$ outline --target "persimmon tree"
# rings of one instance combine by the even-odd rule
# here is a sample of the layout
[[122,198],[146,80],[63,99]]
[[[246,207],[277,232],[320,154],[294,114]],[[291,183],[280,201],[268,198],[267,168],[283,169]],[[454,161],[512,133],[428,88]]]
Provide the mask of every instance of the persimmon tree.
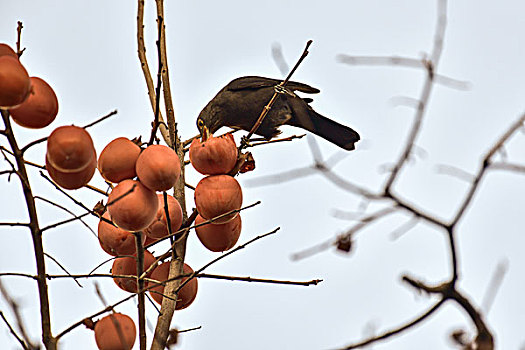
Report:
[[[320,280],[300,282],[206,275],[201,274],[206,267],[253,242],[276,232],[278,228],[233,249],[240,235],[240,211],[258,204],[242,207],[242,190],[234,176],[253,169],[253,158],[244,148],[262,143],[249,144],[249,139],[265,116],[264,110],[259,121],[237,150],[231,134],[218,138],[205,139],[190,151],[190,143],[195,146],[196,136],[183,143],[177,131],[169,82],[166,52],[163,2],[157,0],[158,50],[158,72],[155,86],[146,60],[143,33],[144,2],[139,0],[137,21],[139,56],[151,101],[153,120],[148,142],[142,142],[140,137],[133,140],[117,137],[105,147],[98,159],[88,128],[116,114],[112,112],[87,126],[66,125],[57,128],[48,136],[19,147],[12,125],[12,121],[29,128],[41,128],[50,124],[58,113],[57,98],[51,87],[41,79],[30,77],[22,63],[22,23],[18,22],[18,38],[15,51],[6,44],[2,44],[0,102],[5,128],[2,132],[10,147],[1,147],[5,160],[11,168],[2,173],[8,176],[14,175],[20,180],[29,216],[29,223],[5,222],[4,226],[28,227],[31,231],[38,274],[5,273],[1,276],[23,276],[37,281],[41,318],[42,342],[46,349],[56,349],[61,338],[81,325],[94,330],[97,346],[101,349],[132,349],[137,328],[139,348],[144,350],[147,344],[145,311],[147,294],[161,306],[151,344],[151,349],[163,349],[176,343],[178,331],[170,326],[175,310],[187,308],[197,297],[197,277],[255,281],[266,283],[316,285]],[[42,235],[46,231],[88,215],[99,216],[98,237],[103,250],[114,257],[110,274],[89,273],[75,276],[64,269],[65,275],[46,274],[46,257],[53,259],[43,248]],[[57,278],[96,278],[112,277],[117,286],[131,295],[73,324],[58,334],[53,333],[47,283]],[[42,176],[87,212],[42,228],[26,167],[40,167]],[[207,228],[199,236],[205,247],[217,252],[229,251],[199,269],[192,269],[185,261],[186,242],[190,229]],[[85,186],[105,197],[92,210],[64,190],[77,190]],[[186,184],[184,176],[185,158],[190,152],[199,172],[207,176],[195,187]],[[8,320],[2,317],[10,331],[24,349],[39,348],[25,332],[22,320],[18,320],[19,335]],[[129,316],[115,312],[114,307],[135,297],[138,303],[138,328]],[[46,141],[45,165],[25,159],[26,150]],[[170,241],[168,250],[156,258],[147,249],[163,241]],[[187,215],[185,186],[195,191],[195,209]],[[97,169],[106,182],[106,191],[88,184]],[[161,91],[166,110],[165,116],[160,112]],[[224,157],[223,139],[229,147],[229,157]],[[48,199],[42,199],[67,212],[71,211]],[[97,290],[100,299],[106,304],[103,294]],[[95,317],[111,313],[98,321]],[[166,145],[160,144],[159,133]],[[174,196],[165,193],[173,189]],[[16,303],[12,303],[13,311],[16,312]],[[306,56],[306,49],[299,62]],[[198,224],[193,223],[199,215]]]

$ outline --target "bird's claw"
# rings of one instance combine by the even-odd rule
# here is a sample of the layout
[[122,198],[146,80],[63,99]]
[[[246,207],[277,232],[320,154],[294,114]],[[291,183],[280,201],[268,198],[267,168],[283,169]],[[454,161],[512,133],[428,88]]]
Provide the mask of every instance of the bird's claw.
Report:
[[275,85],[274,88],[275,92],[281,94],[287,94],[287,95],[295,97],[296,95],[291,91],[284,86],[280,85]]
[[242,136],[241,139],[240,144],[241,142],[241,147],[243,148],[250,147],[252,146],[251,141],[250,139],[245,136]]

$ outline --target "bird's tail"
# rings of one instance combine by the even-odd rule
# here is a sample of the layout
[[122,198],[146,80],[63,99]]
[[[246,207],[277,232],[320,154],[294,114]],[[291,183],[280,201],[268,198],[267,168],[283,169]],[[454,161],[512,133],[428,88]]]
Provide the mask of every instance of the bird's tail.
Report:
[[346,126],[327,118],[313,110],[313,108],[308,105],[309,100],[305,99],[293,98],[292,106],[294,114],[292,118],[289,122],[290,125],[296,126],[307,130],[346,150],[351,150],[355,149],[355,143],[360,140],[359,134],[354,130]]

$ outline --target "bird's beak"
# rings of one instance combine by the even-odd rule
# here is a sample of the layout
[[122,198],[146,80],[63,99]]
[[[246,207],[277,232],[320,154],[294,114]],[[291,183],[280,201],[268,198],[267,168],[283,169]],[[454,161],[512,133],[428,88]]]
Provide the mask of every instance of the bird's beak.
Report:
[[209,129],[205,126],[203,126],[200,130],[201,137],[201,141],[204,142],[208,140],[210,135]]

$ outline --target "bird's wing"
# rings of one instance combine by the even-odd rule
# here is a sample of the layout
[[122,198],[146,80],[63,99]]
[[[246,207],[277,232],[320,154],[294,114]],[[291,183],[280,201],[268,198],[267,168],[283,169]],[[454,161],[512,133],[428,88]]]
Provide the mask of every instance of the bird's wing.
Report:
[[[267,87],[272,87],[277,85],[281,83],[281,80],[262,77],[256,76],[246,76],[239,78],[235,79],[229,83],[226,87],[229,90],[233,91],[251,89],[257,89]],[[301,83],[292,81],[289,81],[286,85],[287,88],[294,91],[298,91],[306,93],[319,93],[319,90],[306,84]]]

